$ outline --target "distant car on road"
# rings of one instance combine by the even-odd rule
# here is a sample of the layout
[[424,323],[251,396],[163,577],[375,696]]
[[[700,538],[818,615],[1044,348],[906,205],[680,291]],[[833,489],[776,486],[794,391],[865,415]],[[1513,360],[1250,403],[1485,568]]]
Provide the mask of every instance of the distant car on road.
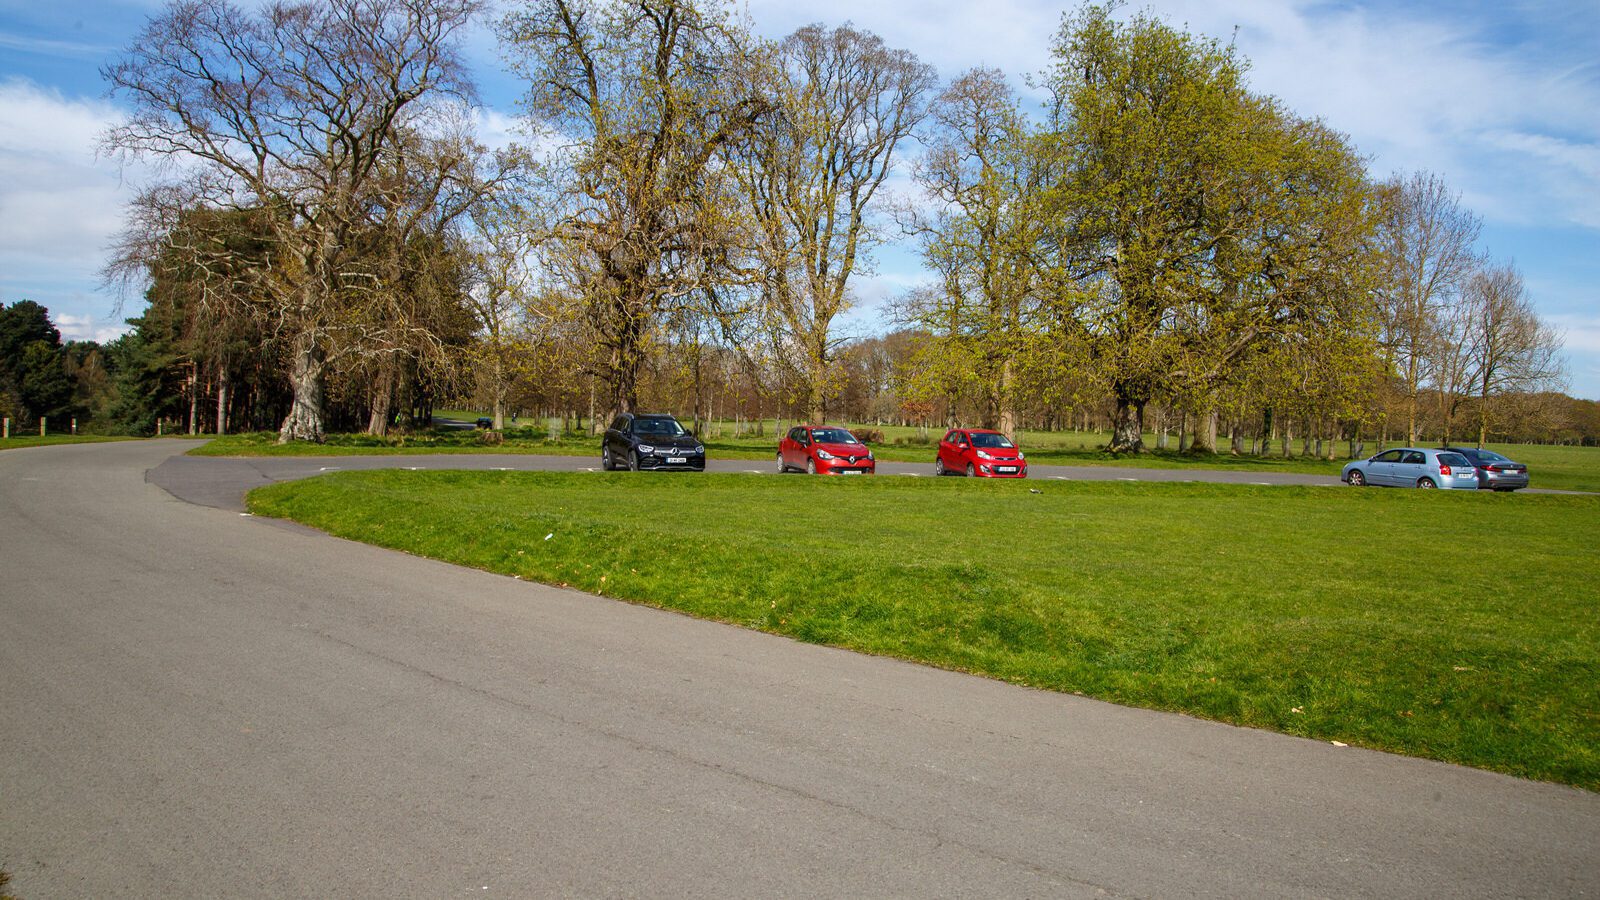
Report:
[[609,471],[619,468],[631,470],[681,470],[704,471],[706,457],[704,444],[671,415],[623,413],[617,416],[605,433],[602,444],[602,468]]
[[1024,455],[1007,436],[1000,432],[986,429],[952,429],[941,440],[936,451],[935,470],[937,475],[956,474],[981,477],[1025,478],[1027,474],[1027,463]]
[[1455,451],[1419,448],[1394,448],[1367,459],[1349,463],[1342,469],[1341,480],[1354,486],[1372,485],[1402,487],[1460,489],[1476,490],[1478,486],[1478,470],[1467,457]]
[[1528,487],[1530,483],[1527,467],[1493,451],[1476,448],[1448,447],[1449,451],[1458,453],[1468,458],[1477,467],[1479,488],[1507,492]]
[[776,458],[778,471],[803,470],[811,474],[861,475],[875,473],[875,459],[870,449],[850,432],[842,427],[800,425],[793,428],[781,439]]

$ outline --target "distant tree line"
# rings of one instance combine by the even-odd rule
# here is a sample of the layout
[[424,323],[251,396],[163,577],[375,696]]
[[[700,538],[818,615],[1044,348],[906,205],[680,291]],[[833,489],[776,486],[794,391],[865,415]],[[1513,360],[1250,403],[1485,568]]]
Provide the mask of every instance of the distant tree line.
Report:
[[[758,38],[733,5],[721,0],[527,0],[496,22],[504,54],[523,81],[526,146],[490,153],[471,134],[472,87],[459,60],[458,37],[479,9],[471,0],[334,0],[246,9],[218,0],[169,5],[105,76],[131,113],[105,140],[109,150],[175,163],[136,202],[108,274],[142,290],[148,306],[131,337],[152,366],[137,391],[149,413],[134,428],[173,415],[200,431],[277,427],[281,440],[319,440],[326,431],[425,425],[439,402],[470,402],[494,413],[543,412],[590,425],[620,410],[668,408],[699,420],[772,416],[1106,430],[1109,451],[1174,450],[1323,453],[1398,440],[1592,439],[1593,413],[1562,396],[1561,337],[1538,319],[1516,267],[1480,254],[1477,220],[1439,178],[1423,173],[1376,182],[1344,135],[1249,89],[1238,51],[1151,18],[1089,3],[1063,17],[1041,85],[1049,99],[1033,112],[1000,71],[976,68],[944,86],[914,54],[850,26],[810,25],[777,42]],[[866,338],[842,328],[877,248],[899,238],[915,242],[931,280],[895,302],[891,333]],[[916,194],[890,197],[889,176],[907,165]]]

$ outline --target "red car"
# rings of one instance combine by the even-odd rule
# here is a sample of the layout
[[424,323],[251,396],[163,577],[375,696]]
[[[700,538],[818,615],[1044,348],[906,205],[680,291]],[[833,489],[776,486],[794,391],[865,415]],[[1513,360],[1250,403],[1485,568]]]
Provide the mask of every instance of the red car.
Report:
[[963,474],[969,476],[1026,478],[1027,466],[1024,454],[1003,433],[985,429],[951,429],[940,442],[935,462],[936,475]]
[[777,457],[778,472],[782,473],[794,469],[802,469],[811,474],[874,474],[875,460],[869,448],[842,427],[802,425],[791,429],[780,442]]

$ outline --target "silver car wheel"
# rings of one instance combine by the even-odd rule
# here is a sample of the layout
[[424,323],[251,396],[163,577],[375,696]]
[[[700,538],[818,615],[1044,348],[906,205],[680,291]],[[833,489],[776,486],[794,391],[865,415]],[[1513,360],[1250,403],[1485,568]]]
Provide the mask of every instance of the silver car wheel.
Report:
[[781,451],[776,454],[776,464],[778,474],[786,474],[788,471],[788,466],[784,463],[782,453]]
[[1348,483],[1352,486],[1360,487],[1365,485],[1365,479],[1362,473],[1358,470],[1353,470],[1350,474]]
[[807,465],[807,473],[810,475],[817,475],[817,468],[815,460],[808,458]]
[[1421,478],[1416,486],[1421,489],[1432,489],[1438,487],[1433,480],[1429,478]]
[[936,456],[935,465],[935,472],[936,476],[943,476],[947,474],[947,471],[941,457]]

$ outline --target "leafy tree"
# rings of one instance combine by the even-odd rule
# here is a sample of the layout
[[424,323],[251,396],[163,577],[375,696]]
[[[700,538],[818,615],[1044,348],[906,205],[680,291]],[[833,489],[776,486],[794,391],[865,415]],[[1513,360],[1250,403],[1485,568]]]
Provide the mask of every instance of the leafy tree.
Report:
[[976,68],[959,78],[942,93],[932,110],[933,129],[915,176],[933,204],[929,214],[913,214],[907,224],[921,242],[924,261],[938,278],[933,288],[912,296],[906,308],[912,320],[934,333],[922,350],[928,356],[921,369],[960,391],[978,396],[980,424],[1014,434],[1025,358],[1043,327],[1041,301],[1048,273],[1041,253],[1045,222],[1038,207],[1045,164],[1012,91],[998,70]]
[[1107,7],[1088,5],[1064,19],[1054,47],[1057,63],[1047,78],[1055,99],[1049,135],[1058,171],[1049,194],[1062,279],[1052,301],[1064,307],[1061,319],[1079,322],[1088,360],[1102,372],[1116,406],[1111,451],[1140,450],[1144,408],[1155,398],[1185,395],[1206,406],[1251,348],[1289,331],[1339,325],[1338,307],[1361,295],[1360,285],[1344,284],[1371,228],[1363,166],[1341,137],[1317,122],[1296,119],[1270,99],[1250,94],[1244,80],[1245,64],[1231,48],[1181,32],[1142,14],[1120,24]]

